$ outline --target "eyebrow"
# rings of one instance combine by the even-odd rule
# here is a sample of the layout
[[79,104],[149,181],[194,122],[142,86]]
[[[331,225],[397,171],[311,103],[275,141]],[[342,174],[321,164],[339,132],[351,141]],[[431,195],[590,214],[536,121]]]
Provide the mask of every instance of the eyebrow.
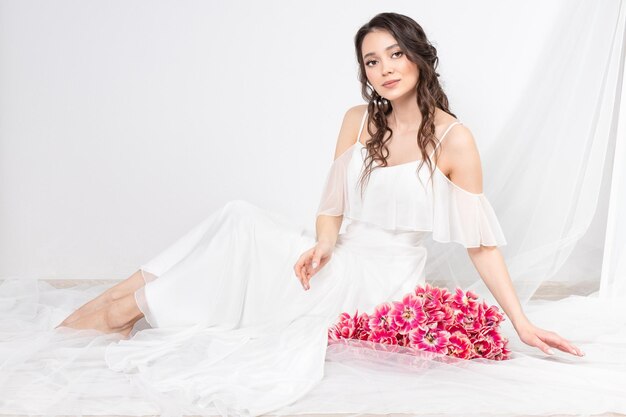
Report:
[[[388,50],[395,47],[400,46],[396,43],[385,48],[385,50]],[[373,52],[369,52],[363,56],[363,59],[367,58],[368,56],[376,54]]]

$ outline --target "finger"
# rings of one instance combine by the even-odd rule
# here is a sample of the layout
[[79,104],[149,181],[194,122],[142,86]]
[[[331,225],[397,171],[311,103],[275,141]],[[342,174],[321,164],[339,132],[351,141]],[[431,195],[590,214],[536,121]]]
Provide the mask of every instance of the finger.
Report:
[[566,352],[570,353],[574,355],[582,356],[584,355],[581,350],[570,343],[566,340],[562,339],[559,344],[558,347],[562,350]]
[[549,332],[544,335],[544,340],[552,346],[557,348],[565,352],[576,355],[582,356],[582,351],[574,347],[569,341],[564,338],[553,332]]
[[304,278],[304,274],[302,272],[306,264],[308,255],[306,252],[305,254],[301,255],[297,262],[295,267],[299,273],[299,278]]
[[555,353],[553,349],[551,349],[549,345],[542,340],[541,339],[537,334],[532,345],[538,348],[548,355],[552,355]]
[[561,345],[563,346],[562,350],[574,355],[578,356],[582,356],[582,355],[579,350],[572,346],[573,345],[566,344],[568,345]]
[[295,273],[299,280],[301,281],[302,279],[302,265],[301,261],[298,261],[294,267]]
[[296,275],[299,276],[299,271],[301,270],[303,262],[303,257],[301,256],[297,261],[294,266],[294,270],[296,271]]
[[307,291],[310,287],[309,282],[312,275],[311,274],[310,270],[307,270],[306,273],[305,277],[303,281],[304,286]]
[[304,289],[306,289],[306,267],[303,265],[301,269],[301,277],[302,275],[301,283]]

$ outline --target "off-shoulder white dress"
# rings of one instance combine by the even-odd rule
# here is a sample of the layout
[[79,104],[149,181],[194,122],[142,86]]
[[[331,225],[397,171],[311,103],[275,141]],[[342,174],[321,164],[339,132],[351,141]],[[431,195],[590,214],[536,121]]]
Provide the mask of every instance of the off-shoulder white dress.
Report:
[[[316,215],[343,215],[348,224],[344,233],[339,235],[332,258],[311,280],[310,290],[304,291],[292,268],[301,253],[315,244],[315,237],[276,214],[243,200],[230,201],[162,253],[140,267],[148,283],[136,292],[136,299],[148,322],[155,328],[183,328],[199,326],[203,341],[190,346],[183,340],[168,340],[145,349],[140,340],[123,341],[108,350],[107,361],[112,368],[132,374],[157,391],[182,390],[196,404],[206,406],[222,403],[231,407],[247,409],[253,414],[269,412],[302,396],[322,379],[328,328],[341,312],[370,311],[377,303],[398,298],[424,282],[424,268],[428,253],[420,244],[430,233],[439,242],[458,242],[469,248],[484,245],[504,245],[506,241],[495,214],[485,195],[471,193],[458,187],[437,169],[429,187],[427,166],[416,172],[418,161],[374,170],[362,199],[356,186],[367,148],[356,142],[334,161],[328,174]],[[441,140],[459,121],[448,126]],[[368,113],[361,122],[359,137]]]

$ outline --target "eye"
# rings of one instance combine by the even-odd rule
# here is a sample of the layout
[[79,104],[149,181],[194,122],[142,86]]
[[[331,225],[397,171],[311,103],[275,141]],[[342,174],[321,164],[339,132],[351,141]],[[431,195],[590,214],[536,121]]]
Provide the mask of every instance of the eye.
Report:
[[369,64],[373,62],[377,62],[374,60],[370,60],[365,62],[365,66],[370,66]]
[[403,54],[403,52],[401,51],[397,51],[393,53],[392,56],[398,54],[404,55]]

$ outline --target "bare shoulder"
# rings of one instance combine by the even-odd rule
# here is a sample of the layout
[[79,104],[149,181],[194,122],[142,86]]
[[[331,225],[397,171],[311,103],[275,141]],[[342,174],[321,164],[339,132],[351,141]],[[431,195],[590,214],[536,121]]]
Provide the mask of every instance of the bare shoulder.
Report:
[[334,159],[336,159],[352,146],[356,143],[361,121],[367,108],[366,104],[353,106],[347,109],[344,115],[337,141]]
[[465,124],[458,124],[451,127],[440,146],[448,159],[456,159],[462,157],[472,156],[471,154],[478,154],[477,144],[471,131]]
[[368,105],[366,104],[360,104],[351,107],[347,109],[346,113],[347,117],[348,115],[353,118],[356,117],[360,123],[360,121],[366,112]]
[[[482,170],[479,152],[477,144],[471,130],[465,124],[457,124],[450,128],[441,144],[439,158],[437,162],[438,167],[450,180],[461,188],[472,193],[482,193]],[[445,118],[436,130],[442,132],[439,136],[457,119],[452,116],[446,115],[450,118]]]

